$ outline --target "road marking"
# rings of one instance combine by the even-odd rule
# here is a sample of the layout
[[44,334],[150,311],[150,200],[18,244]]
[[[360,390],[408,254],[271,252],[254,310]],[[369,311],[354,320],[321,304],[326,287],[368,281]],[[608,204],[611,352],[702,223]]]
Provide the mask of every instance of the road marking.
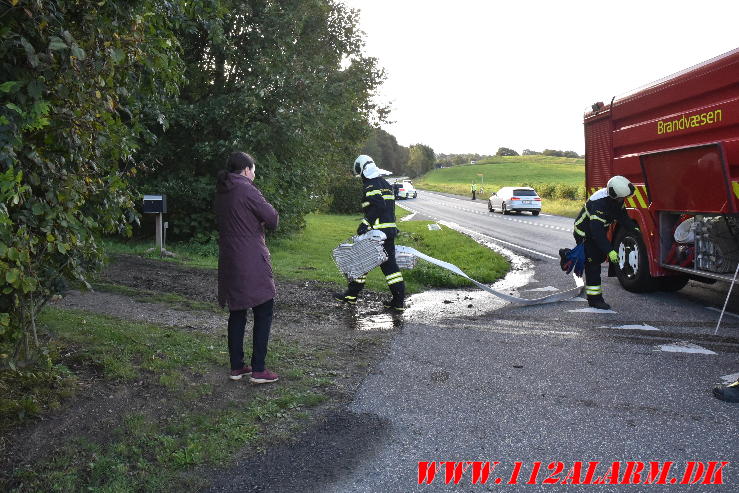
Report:
[[739,372],[736,373],[722,376],[721,377],[723,385],[727,385],[734,382],[739,379]]
[[610,314],[616,314],[617,312],[613,310],[604,310],[596,308],[590,307],[586,308],[572,310],[569,310],[569,312],[574,313],[589,313]]
[[[730,316],[735,318],[739,318],[739,315],[735,314],[731,312],[726,311],[724,314],[726,316]],[[704,307],[708,310],[714,311],[720,314],[721,310],[713,307]]]
[[[509,221],[535,226],[548,228],[568,232],[573,232],[573,229],[549,225],[545,225],[540,223],[503,216],[495,216],[496,218]],[[477,210],[466,207],[455,205],[451,205],[447,202],[438,199],[430,201],[432,202],[446,207],[477,214],[489,216],[489,212],[481,212]],[[445,197],[454,200],[464,201],[464,199],[460,199],[453,197]],[[439,197],[439,195],[427,192],[427,194],[435,197]],[[540,214],[540,216],[551,217],[555,217],[547,214]]]
[[691,343],[683,341],[678,341],[671,344],[664,344],[656,346],[658,350],[666,352],[681,352],[685,353],[698,354],[715,355],[718,354],[701,346]]
[[553,292],[559,291],[559,289],[555,287],[551,286],[548,286],[539,288],[524,290],[525,291],[532,291],[530,292],[539,291],[547,292],[550,291],[555,291]]
[[549,259],[556,260],[559,258],[538,251],[526,248],[516,244],[495,238],[491,236],[468,229],[452,222],[440,220],[440,223],[452,229],[463,232],[470,235],[473,234],[477,235],[487,240],[500,243],[522,250],[539,255]]
[[631,325],[611,326],[602,326],[598,328],[620,329],[627,330],[637,330],[654,331],[658,331],[661,329],[645,324],[635,324]]

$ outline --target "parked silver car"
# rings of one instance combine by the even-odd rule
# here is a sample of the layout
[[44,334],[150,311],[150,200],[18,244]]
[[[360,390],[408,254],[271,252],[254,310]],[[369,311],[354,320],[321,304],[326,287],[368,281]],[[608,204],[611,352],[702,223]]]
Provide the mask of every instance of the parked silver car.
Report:
[[488,208],[491,213],[499,209],[503,214],[508,214],[511,212],[521,212],[525,211],[530,212],[534,215],[539,215],[541,208],[542,200],[533,188],[527,187],[503,187],[492,195],[488,201]]

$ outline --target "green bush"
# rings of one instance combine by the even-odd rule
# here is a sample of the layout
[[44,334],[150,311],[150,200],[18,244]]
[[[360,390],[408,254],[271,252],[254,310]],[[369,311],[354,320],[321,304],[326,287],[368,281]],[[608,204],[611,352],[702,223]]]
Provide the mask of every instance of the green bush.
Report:
[[350,214],[361,213],[362,209],[361,205],[363,188],[361,179],[347,175],[342,175],[334,179],[329,188],[330,199],[329,200],[328,211],[332,213],[345,214]]
[[554,198],[560,199],[575,200],[579,199],[579,192],[577,186],[562,184],[556,184],[554,191]]
[[544,198],[554,198],[555,193],[556,185],[552,184],[541,184],[533,186],[537,191],[538,195]]

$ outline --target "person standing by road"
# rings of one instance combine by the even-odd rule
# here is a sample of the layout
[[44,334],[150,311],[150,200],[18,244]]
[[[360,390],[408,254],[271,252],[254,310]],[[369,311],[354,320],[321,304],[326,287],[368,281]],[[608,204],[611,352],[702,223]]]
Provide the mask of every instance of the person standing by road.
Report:
[[471,186],[472,200],[476,200],[477,187],[476,183],[473,182]]
[[[264,228],[276,229],[279,220],[277,211],[263,196],[253,183],[256,172],[256,164],[251,156],[243,152],[233,152],[227,160],[227,169],[219,172],[216,185],[215,210],[219,233],[218,298],[220,306],[229,308],[228,331],[228,345],[230,361],[230,379],[239,380],[244,376],[249,376],[252,383],[260,384],[274,382],[279,379],[278,375],[266,369],[265,362],[273,314],[274,299],[276,292],[270,260],[270,254],[265,243]],[[253,332],[253,344],[250,367],[244,364],[244,335],[248,309],[252,310],[254,319]]]
[[[591,195],[575,220],[573,233],[577,244],[585,243],[585,278],[587,299],[590,307],[607,310],[611,306],[605,302],[602,295],[601,274],[601,264],[607,259],[615,264],[619,261],[618,254],[613,248],[606,235],[607,228],[616,220],[621,227],[638,230],[636,223],[628,216],[624,203],[625,199],[634,193],[635,188],[629,180],[622,176],[614,176],[607,183],[607,187],[599,190]],[[564,249],[560,253],[562,265],[566,260]]]
[[[382,231],[386,236],[383,246],[388,259],[380,266],[392,295],[392,299],[384,304],[385,308],[398,312],[404,312],[405,283],[395,259],[395,238],[398,232],[395,221],[395,199],[392,188],[386,180],[380,177],[380,171],[370,156],[360,154],[355,161],[353,167],[354,174],[361,176],[363,183],[363,198],[362,207],[364,211],[364,217],[357,230],[358,235],[364,234],[371,229]],[[345,292],[333,294],[336,300],[351,304],[356,304],[357,298],[364,286],[365,276],[350,282]]]

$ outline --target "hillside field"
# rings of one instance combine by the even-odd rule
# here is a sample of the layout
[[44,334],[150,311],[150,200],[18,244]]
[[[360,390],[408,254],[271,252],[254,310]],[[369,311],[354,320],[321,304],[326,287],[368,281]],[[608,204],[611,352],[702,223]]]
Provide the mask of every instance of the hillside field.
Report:
[[[585,180],[584,159],[572,158],[562,158],[537,155],[529,156],[495,157],[481,161],[474,165],[463,165],[433,170],[419,178],[415,179],[414,183],[418,188],[461,195],[469,195],[472,182],[478,183],[478,198],[485,200],[495,191],[504,186],[532,185],[535,189],[537,184],[560,184],[584,188]],[[546,198],[543,202],[544,212],[574,217],[582,206],[582,201]]]

